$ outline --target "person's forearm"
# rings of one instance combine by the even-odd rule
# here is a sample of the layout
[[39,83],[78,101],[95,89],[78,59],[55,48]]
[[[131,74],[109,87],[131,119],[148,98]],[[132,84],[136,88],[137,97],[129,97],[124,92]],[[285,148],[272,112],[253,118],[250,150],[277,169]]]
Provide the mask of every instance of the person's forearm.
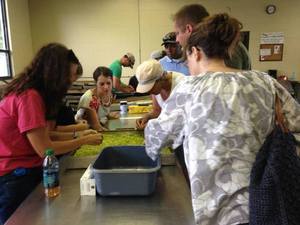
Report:
[[99,121],[96,121],[90,125],[92,129],[93,129],[97,131],[101,131],[102,129],[102,127]]
[[148,113],[143,116],[143,119],[147,121],[151,119],[156,118],[154,114],[151,112]]
[[130,93],[131,92],[129,86],[120,82],[116,82],[114,85],[114,88],[119,91],[126,93]]
[[88,110],[87,113],[87,117],[88,123],[90,126],[90,128],[95,130],[98,131],[102,130],[102,127],[99,120],[97,112],[94,110]]
[[120,85],[118,90],[125,93],[130,93],[131,92],[128,86],[127,85],[125,86]]
[[67,132],[53,131],[49,131],[49,135],[51,140],[54,141],[60,141],[69,140],[73,139],[74,133],[75,132]]
[[97,130],[95,131],[99,131],[98,132],[103,130],[103,128],[99,123],[98,125],[92,126],[92,129]]
[[115,80],[114,84],[113,82],[113,87],[117,90],[121,91],[122,87],[123,87],[120,81],[121,80]]
[[125,87],[129,86],[127,85],[121,81],[121,83],[120,81],[121,86]]
[[64,154],[77,149],[82,145],[84,144],[84,140],[83,139],[84,137],[74,139],[65,141],[53,141],[52,143],[53,147],[55,150],[55,154],[57,155]]
[[45,153],[45,149],[50,148],[54,149],[56,155],[58,155],[66,153],[75,150],[85,143],[85,137],[68,140],[53,141],[49,138],[48,133],[42,130],[44,128],[39,128],[27,133],[27,136],[29,140],[29,141],[38,155],[42,158],[44,157]]
[[88,129],[88,125],[83,123],[78,123],[80,124],[76,124],[61,126],[57,126],[55,130],[57,131],[64,132],[68,132],[79,131]]
[[158,117],[160,114],[161,113],[156,111],[153,111],[149,112],[149,119],[153,119]]

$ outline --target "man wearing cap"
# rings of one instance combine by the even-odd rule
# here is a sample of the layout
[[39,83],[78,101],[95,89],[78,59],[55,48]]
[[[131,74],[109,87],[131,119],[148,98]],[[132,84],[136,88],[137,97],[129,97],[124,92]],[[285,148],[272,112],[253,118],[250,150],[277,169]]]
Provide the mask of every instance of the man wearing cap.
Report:
[[133,68],[133,66],[135,62],[135,58],[133,54],[131,53],[126,53],[121,59],[117,60],[114,61],[109,67],[111,70],[113,74],[113,89],[116,91],[124,92],[126,93],[130,93],[134,92],[134,88],[121,82],[122,70],[122,66],[124,67],[128,67]]
[[[150,58],[151,59],[153,59],[158,61],[159,60],[165,56],[166,56],[166,52],[163,50],[156,50],[152,52],[151,51]],[[133,75],[129,80],[129,85],[130,85],[136,90],[138,83],[138,79],[137,81],[136,75]]]
[[176,40],[176,34],[175,32],[171,32],[166,34],[163,38],[163,42],[162,44],[164,47],[167,55],[161,59],[159,61],[165,71],[174,71],[187,75],[189,75],[189,71],[185,61],[182,58],[182,50],[180,45]]
[[138,85],[136,91],[140,93],[147,93],[151,94],[153,107],[152,111],[146,114],[141,118],[136,121],[137,129],[144,129],[148,121],[149,120],[158,117],[162,109],[165,105],[165,102],[168,98],[171,92],[180,81],[185,78],[184,74],[172,71],[165,71],[157,60],[152,59],[144,62],[138,66],[136,72],[136,76],[138,81]]

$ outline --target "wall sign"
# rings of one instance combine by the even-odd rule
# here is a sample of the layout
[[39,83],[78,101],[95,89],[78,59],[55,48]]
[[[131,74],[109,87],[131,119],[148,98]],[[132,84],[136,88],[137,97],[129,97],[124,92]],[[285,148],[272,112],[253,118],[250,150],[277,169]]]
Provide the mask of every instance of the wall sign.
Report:
[[260,41],[260,61],[282,61],[283,52],[284,38],[283,32],[272,32],[270,33],[265,33],[261,34]]

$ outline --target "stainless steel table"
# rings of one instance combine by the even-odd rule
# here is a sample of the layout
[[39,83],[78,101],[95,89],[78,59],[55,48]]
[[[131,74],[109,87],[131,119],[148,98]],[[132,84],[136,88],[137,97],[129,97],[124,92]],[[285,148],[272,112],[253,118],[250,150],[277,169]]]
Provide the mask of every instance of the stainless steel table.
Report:
[[[119,129],[135,129],[136,127],[136,120],[142,117],[146,113],[135,114],[131,114],[129,113],[125,115],[120,115],[120,118],[118,119],[112,119],[108,121],[108,126],[107,126],[110,131],[115,131]],[[147,98],[139,101],[136,101],[128,102],[128,105],[142,105],[140,104],[147,105],[152,104],[152,100]],[[119,103],[113,103],[111,107],[111,111],[119,111],[120,106]]]
[[166,225],[195,225],[191,205],[190,192],[181,171],[175,166],[163,166],[160,171],[155,192],[152,195],[144,197],[122,197],[80,196],[79,180],[84,170],[78,170],[66,169],[61,175],[61,194],[55,198],[51,199],[45,198],[42,185],[38,186],[20,206],[10,218],[5,225],[95,225]]
[[112,119],[108,121],[108,127],[109,131],[114,131],[127,129],[130,130],[135,130],[136,128],[136,120],[142,117],[145,114],[128,114],[124,115],[121,115],[120,118],[116,119]]

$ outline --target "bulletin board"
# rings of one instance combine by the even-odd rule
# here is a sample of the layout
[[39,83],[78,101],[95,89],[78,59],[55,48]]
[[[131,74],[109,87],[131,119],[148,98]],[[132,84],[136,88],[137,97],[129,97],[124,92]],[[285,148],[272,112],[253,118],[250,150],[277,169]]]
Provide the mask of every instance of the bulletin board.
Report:
[[260,61],[282,61],[283,51],[283,44],[260,44]]

